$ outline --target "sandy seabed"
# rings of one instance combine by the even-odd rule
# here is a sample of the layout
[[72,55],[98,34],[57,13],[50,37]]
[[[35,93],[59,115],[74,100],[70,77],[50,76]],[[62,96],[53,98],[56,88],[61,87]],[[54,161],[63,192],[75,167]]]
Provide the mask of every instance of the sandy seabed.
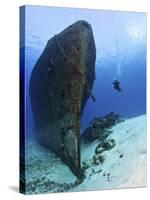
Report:
[[[36,143],[32,141],[27,141],[26,148],[26,194],[37,193],[59,192],[74,191],[81,191],[107,189],[138,187],[145,187],[146,185],[147,168],[146,161],[147,157],[146,134],[146,115],[142,115],[134,118],[128,119],[116,125],[111,129],[112,133],[108,137],[108,139],[114,139],[116,144],[111,150],[105,151],[102,154],[104,161],[102,164],[96,165],[91,164],[85,171],[85,177],[82,183],[77,180],[77,179],[65,164],[57,157],[50,151],[40,146]],[[97,140],[89,144],[81,143],[81,162],[88,163],[92,160],[96,147],[99,142]]]

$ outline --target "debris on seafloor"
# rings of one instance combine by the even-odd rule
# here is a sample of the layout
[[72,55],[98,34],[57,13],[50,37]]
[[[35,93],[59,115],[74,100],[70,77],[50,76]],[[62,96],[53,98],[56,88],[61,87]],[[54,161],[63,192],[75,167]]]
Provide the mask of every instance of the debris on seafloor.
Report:
[[[95,118],[90,122],[89,126],[83,133],[81,137],[82,137],[81,143],[89,144],[96,140],[98,144],[95,146],[95,150],[94,150],[92,159],[87,160],[85,163],[85,160],[82,164],[82,168],[85,170],[91,167],[91,166],[102,165],[104,162],[106,158],[106,157],[103,153],[110,150],[116,146],[116,143],[114,139],[113,138],[109,139],[108,138],[108,137],[112,132],[111,128],[118,123],[122,121],[119,115],[112,112],[111,112],[102,118]],[[122,157],[121,155],[120,157]]]
[[[113,126],[122,121],[122,120],[119,115],[114,113],[115,112],[110,112],[110,113],[103,117],[95,118],[91,121],[89,126],[90,127],[86,128],[81,137],[84,142],[91,142],[97,139],[102,140],[103,140],[108,137],[111,133],[111,130],[110,130],[112,127]],[[99,149],[99,151],[104,151],[101,149]]]

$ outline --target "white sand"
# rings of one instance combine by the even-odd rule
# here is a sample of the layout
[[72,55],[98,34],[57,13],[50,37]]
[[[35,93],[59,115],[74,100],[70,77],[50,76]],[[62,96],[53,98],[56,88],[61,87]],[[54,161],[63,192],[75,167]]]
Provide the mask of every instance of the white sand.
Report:
[[[32,193],[36,194],[40,193],[59,192],[65,191],[65,186],[63,186],[64,182],[67,185],[75,182],[77,178],[74,175],[70,170],[67,165],[66,165],[62,162],[60,158],[59,158],[52,152],[46,149],[39,145],[34,141],[29,141],[27,142],[26,151],[26,194],[32,194]],[[51,183],[54,182],[54,184]]]
[[[112,134],[108,138],[112,138],[116,141],[116,146],[112,149],[108,151],[104,151],[102,154],[105,159],[104,163],[97,166],[92,165],[85,171],[86,177],[83,183],[77,186],[72,186],[67,190],[68,185],[75,184],[76,178],[66,165],[62,163],[60,159],[55,156],[55,154],[41,147],[37,144],[32,141],[27,144],[26,159],[26,176],[29,190],[28,193],[34,193],[66,191],[79,191],[103,189],[121,188],[136,187],[146,187],[146,115],[126,120],[117,125],[112,128]],[[81,146],[81,154],[82,162],[85,161],[89,162],[89,160],[93,157],[95,149],[99,141],[95,141],[89,145],[83,144]],[[50,183],[52,180],[55,184],[54,185]]]
[[[113,133],[107,138],[113,138],[116,142],[116,146],[112,149],[103,153],[105,159],[104,163],[98,166],[93,166],[88,169],[86,173],[86,178],[84,182],[72,191],[87,190],[107,189],[118,188],[141,187],[146,187],[146,114],[135,118],[129,119],[119,124],[112,128]],[[88,160],[92,157],[97,144],[96,142],[89,145],[82,145],[82,161]],[[101,169],[103,171],[96,173],[90,176],[93,167],[95,172]],[[120,159],[120,155],[123,156]]]

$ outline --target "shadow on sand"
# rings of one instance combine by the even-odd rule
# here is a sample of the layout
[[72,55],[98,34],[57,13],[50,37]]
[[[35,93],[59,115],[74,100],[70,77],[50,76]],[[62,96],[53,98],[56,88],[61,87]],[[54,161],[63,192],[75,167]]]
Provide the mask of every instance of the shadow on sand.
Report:
[[19,191],[19,187],[17,186],[9,186],[9,189],[13,191],[18,193]]

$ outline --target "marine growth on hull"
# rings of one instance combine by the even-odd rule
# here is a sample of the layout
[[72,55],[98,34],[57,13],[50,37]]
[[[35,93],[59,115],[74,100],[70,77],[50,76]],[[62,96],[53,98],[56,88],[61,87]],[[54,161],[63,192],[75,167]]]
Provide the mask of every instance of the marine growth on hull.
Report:
[[49,148],[67,164],[76,176],[81,177],[80,148],[80,119],[87,100],[90,96],[94,102],[96,99],[92,93],[92,89],[95,77],[95,67],[96,51],[92,28],[88,22],[84,21],[78,21],[73,24],[60,33],[56,35],[48,41],[46,46],[42,54],[35,65],[32,72],[30,82],[30,93],[31,103],[35,125],[36,131],[36,138],[39,143],[45,147]]

